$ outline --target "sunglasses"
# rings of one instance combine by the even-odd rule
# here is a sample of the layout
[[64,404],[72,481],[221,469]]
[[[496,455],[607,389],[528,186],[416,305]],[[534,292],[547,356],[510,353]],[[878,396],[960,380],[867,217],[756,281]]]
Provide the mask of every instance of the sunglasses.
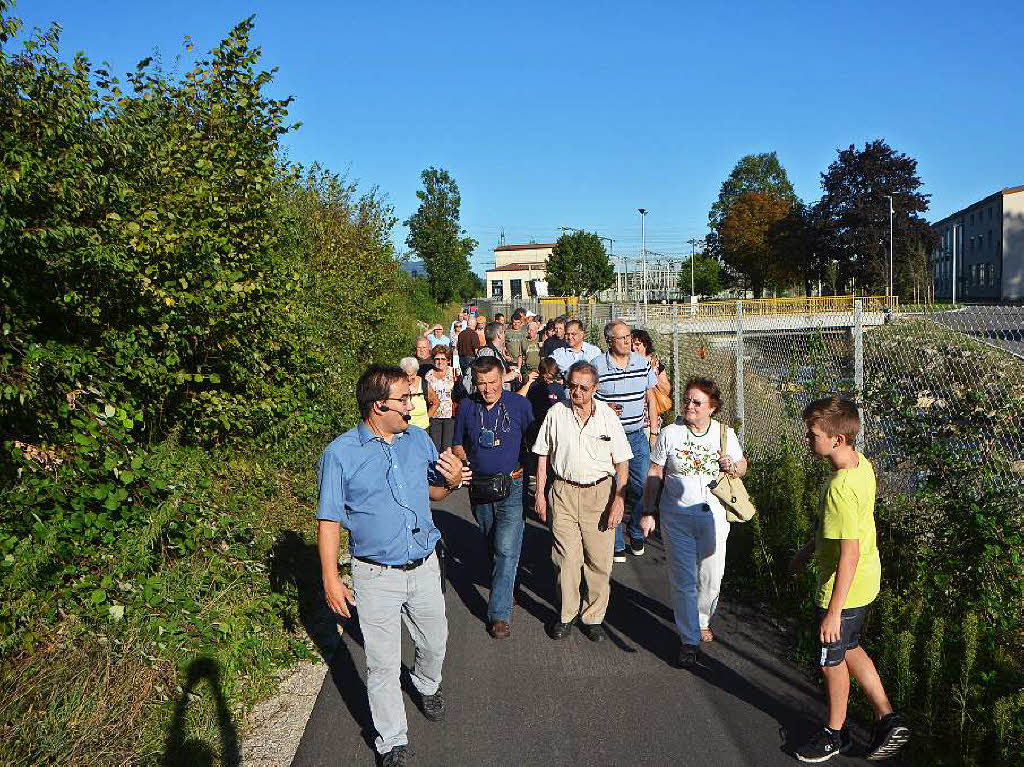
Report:
[[710,404],[708,402],[696,399],[683,397],[680,401],[683,406],[688,406],[686,405],[692,404],[696,407]]

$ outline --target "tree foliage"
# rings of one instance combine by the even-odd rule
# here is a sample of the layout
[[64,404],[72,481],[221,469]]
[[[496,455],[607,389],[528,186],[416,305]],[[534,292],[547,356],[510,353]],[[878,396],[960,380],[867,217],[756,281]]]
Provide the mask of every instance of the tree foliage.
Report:
[[420,173],[424,188],[416,192],[420,203],[416,212],[404,222],[410,231],[405,242],[425,264],[432,296],[438,304],[447,304],[465,296],[472,286],[469,256],[477,245],[477,241],[467,236],[460,224],[461,197],[458,186],[447,170],[430,167]]
[[614,267],[610,260],[600,237],[594,233],[578,231],[563,234],[558,240],[548,261],[546,275],[549,292],[553,295],[568,295],[581,296],[592,295],[611,286],[615,281]]
[[[725,290],[728,281],[724,268],[717,258],[702,252],[697,252],[693,257],[693,267],[692,282],[695,295],[703,297],[713,297]],[[691,272],[689,263],[684,263],[679,282],[679,289],[689,294],[691,287]]]
[[763,295],[765,284],[791,281],[795,275],[794,264],[776,249],[775,232],[789,214],[793,204],[789,201],[769,194],[749,192],[739,196],[731,205],[719,228],[719,242],[724,262],[733,270],[747,278],[756,299]]
[[[39,633],[71,614],[79,626],[102,628],[126,610],[165,620],[151,593],[161,590],[161,574],[186,557],[205,557],[203,567],[237,544],[243,550],[254,538],[236,513],[200,500],[211,480],[188,474],[181,455],[215,455],[219,444],[252,451],[320,443],[355,419],[354,380],[366,362],[397,359],[412,334],[406,287],[391,245],[394,212],[375,189],[361,195],[353,184],[316,166],[304,172],[280,159],[289,101],[265,94],[273,74],[258,68],[260,51],[250,46],[251,18],[181,76],[168,76],[146,59],[122,81],[79,54],[70,64],[60,60],[57,27],[31,36],[16,55],[0,47],[0,427],[4,460],[0,462],[0,578],[0,658],[33,648]],[[6,44],[18,28],[0,4],[0,43]],[[140,616],[140,632],[157,634],[155,624]],[[170,613],[197,609],[171,603]]]
[[[771,230],[799,200],[776,153],[772,151],[744,156],[738,161],[721,187],[718,198],[709,211],[710,232],[705,241],[707,253],[723,262],[736,274],[743,277],[752,287],[757,297],[762,294],[766,281],[791,276],[792,270],[787,256],[771,247]],[[729,218],[738,203],[742,208]]]
[[855,282],[857,286],[883,293],[888,283],[889,265],[889,194],[893,199],[894,268],[897,286],[906,291],[921,272],[924,255],[933,245],[935,236],[923,215],[927,210],[929,195],[920,192],[922,182],[917,172],[917,161],[905,154],[897,152],[883,140],[877,138],[858,149],[853,145],[839,152],[837,158],[822,175],[823,195],[818,205],[819,215],[830,235],[827,257],[838,262],[841,283]]

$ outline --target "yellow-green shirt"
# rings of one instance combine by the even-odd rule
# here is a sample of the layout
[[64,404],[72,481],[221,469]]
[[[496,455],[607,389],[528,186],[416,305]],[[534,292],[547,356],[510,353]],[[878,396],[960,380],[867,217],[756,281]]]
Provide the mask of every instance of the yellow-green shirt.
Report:
[[881,568],[877,546],[874,513],[876,482],[872,464],[858,452],[858,466],[835,471],[823,490],[816,533],[815,556],[819,574],[816,602],[823,608],[828,608],[835,580],[840,553],[840,539],[856,539],[859,543],[859,559],[844,609],[861,607],[871,603],[879,593]]

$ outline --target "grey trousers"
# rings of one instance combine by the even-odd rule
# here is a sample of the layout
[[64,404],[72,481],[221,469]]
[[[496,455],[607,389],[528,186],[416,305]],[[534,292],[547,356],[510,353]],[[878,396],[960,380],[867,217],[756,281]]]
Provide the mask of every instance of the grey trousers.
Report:
[[408,744],[406,713],[400,683],[401,657],[401,627],[404,623],[415,645],[415,663],[411,673],[412,683],[421,695],[433,695],[440,685],[448,631],[444,600],[441,590],[437,554],[431,554],[427,561],[414,570],[406,571],[384,568],[352,559],[352,575],[360,628],[363,635],[367,669],[367,692],[371,714],[377,735],[374,745],[380,754],[388,753],[394,746]]

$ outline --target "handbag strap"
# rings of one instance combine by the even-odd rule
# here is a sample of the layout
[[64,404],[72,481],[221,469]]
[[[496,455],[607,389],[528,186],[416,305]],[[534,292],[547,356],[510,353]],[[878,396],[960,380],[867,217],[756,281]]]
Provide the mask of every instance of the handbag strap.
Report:
[[727,448],[727,436],[728,428],[724,422],[716,420],[720,428],[720,447],[721,457],[725,457]]

